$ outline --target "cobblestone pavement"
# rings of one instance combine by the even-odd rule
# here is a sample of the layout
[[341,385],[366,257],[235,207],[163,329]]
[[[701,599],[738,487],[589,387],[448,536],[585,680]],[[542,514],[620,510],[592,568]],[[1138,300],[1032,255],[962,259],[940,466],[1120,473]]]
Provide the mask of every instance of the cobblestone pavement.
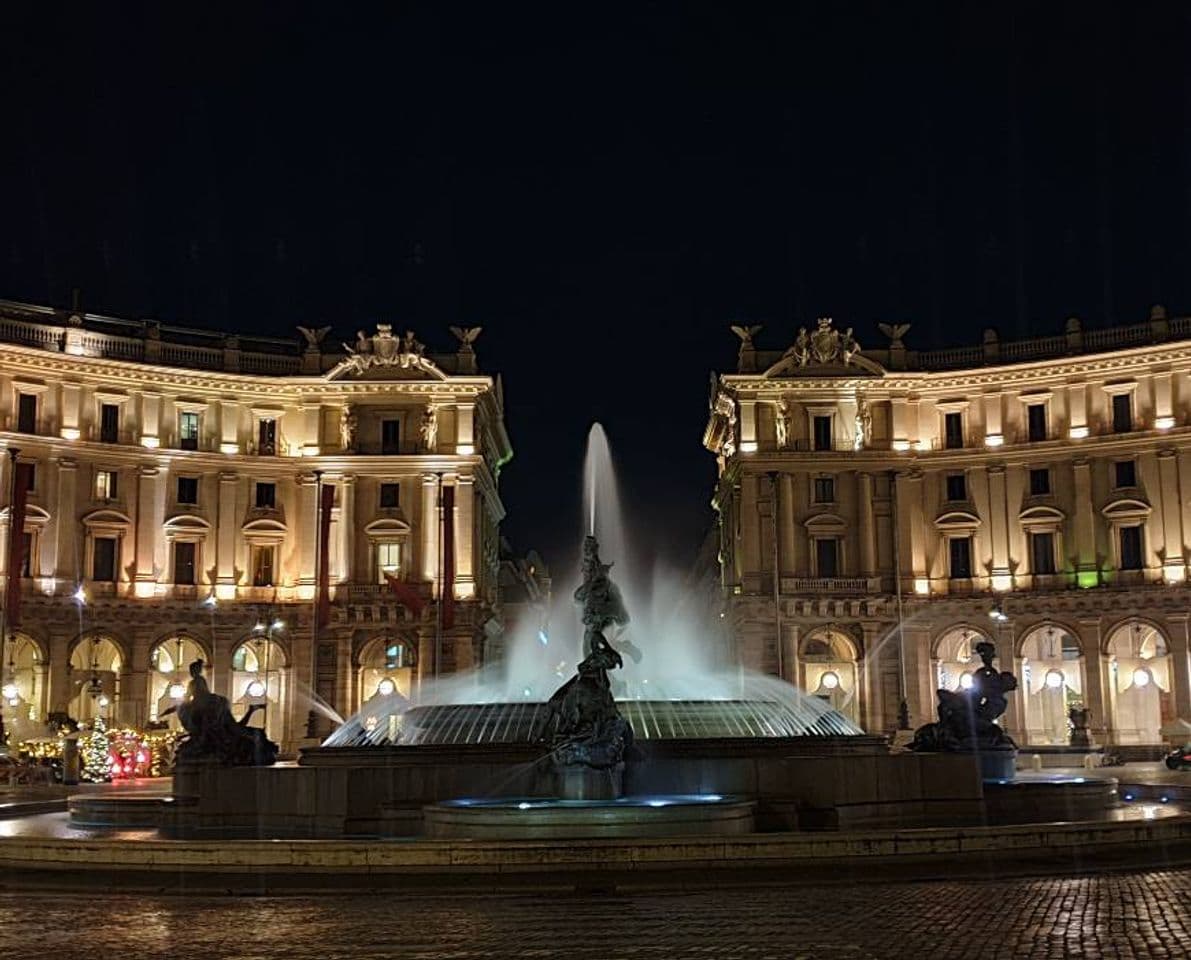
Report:
[[1191,934],[1185,906],[1191,902],[1191,870],[1078,878],[746,888],[620,896],[439,894],[423,896],[394,893],[328,897],[244,898],[119,896],[100,888],[89,894],[0,894],[0,955],[13,960],[154,957],[254,960],[327,960],[393,957],[445,960],[566,957],[572,960],[668,960],[673,957],[718,960],[883,960],[887,958],[1112,958],[1187,957]]

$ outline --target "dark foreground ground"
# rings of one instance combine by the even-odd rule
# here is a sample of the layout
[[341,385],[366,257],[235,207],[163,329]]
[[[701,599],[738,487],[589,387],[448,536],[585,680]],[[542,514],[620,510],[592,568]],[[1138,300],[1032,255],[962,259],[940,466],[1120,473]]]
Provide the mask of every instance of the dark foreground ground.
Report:
[[371,894],[327,897],[245,898],[120,896],[107,887],[71,894],[0,894],[0,956],[7,960],[154,957],[257,960],[406,957],[433,960],[566,957],[575,960],[658,960],[662,958],[870,960],[874,958],[1110,958],[1187,957],[1191,951],[1191,870],[1073,878],[746,888],[618,896],[461,894],[425,896]]

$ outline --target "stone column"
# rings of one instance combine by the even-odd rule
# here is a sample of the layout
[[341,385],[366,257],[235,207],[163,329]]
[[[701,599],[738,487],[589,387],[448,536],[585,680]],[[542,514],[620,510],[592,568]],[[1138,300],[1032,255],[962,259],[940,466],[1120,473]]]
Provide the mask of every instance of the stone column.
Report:
[[1086,400],[1086,383],[1073,383],[1068,386],[1069,424],[1068,435],[1086,435],[1088,428]]
[[1172,691],[1176,715],[1181,719],[1191,720],[1191,622],[1191,616],[1187,613],[1169,614],[1167,618],[1170,625],[1170,655]]
[[[62,390],[61,405],[61,426],[60,433],[63,438],[70,440],[76,440],[81,437],[80,394],[81,388],[79,384],[65,383],[60,385]],[[96,438],[99,430],[95,430]]]
[[876,533],[874,509],[874,489],[873,478],[871,473],[858,473],[859,523],[858,537],[860,549],[860,575],[871,578],[877,576],[876,551]]
[[741,400],[739,405],[740,409],[740,453],[751,453],[757,451],[756,412],[756,402],[751,400]]
[[71,585],[78,583],[81,579],[82,558],[77,539],[78,520],[77,513],[78,502],[76,487],[78,473],[76,460],[63,457],[58,459],[58,499],[55,514],[57,531],[56,555],[53,569],[55,577]]
[[1166,449],[1159,452],[1157,460],[1161,493],[1161,513],[1165,546],[1163,564],[1168,580],[1177,581],[1185,578],[1185,563],[1183,549],[1182,513],[1183,507],[1179,497],[1178,461],[1174,450]]
[[[439,565],[439,529],[437,504],[439,479],[436,474],[423,474],[421,506],[419,522],[421,527],[421,558],[422,580],[433,585],[432,596],[438,597]],[[421,677],[422,659],[419,655],[419,677]]]
[[298,567],[295,579],[300,588],[305,587],[312,591],[316,582],[315,571],[316,546],[319,534],[317,527],[317,481],[313,474],[302,474],[297,477],[298,493],[298,517],[289,519],[288,525],[293,534],[297,538],[296,551]]
[[352,583],[355,560],[355,502],[357,487],[355,475],[344,474],[340,480],[339,486],[340,501],[337,536],[339,553],[339,568],[335,573],[338,583]]
[[1096,550],[1090,463],[1085,459],[1080,459],[1073,462],[1075,517],[1075,543],[1078,561],[1077,571],[1096,571]]
[[141,444],[150,448],[159,446],[161,441],[160,430],[160,424],[161,394],[150,391],[143,391],[141,395],[141,409],[140,414]]
[[33,706],[36,712],[36,720],[45,721],[49,707],[48,691],[49,671],[49,665],[44,661],[39,661],[33,666],[35,693]]
[[235,595],[237,581],[235,567],[236,532],[239,509],[237,498],[238,476],[233,472],[220,472],[219,477],[219,490],[218,501],[215,506],[217,531],[216,546],[216,596],[222,599],[232,599]]
[[474,478],[470,475],[461,475],[456,476],[454,514],[453,520],[455,543],[455,598],[463,600],[475,597],[474,557],[473,553],[474,531]]
[[1106,659],[1101,652],[1100,622],[1098,617],[1078,620],[1078,634],[1084,658],[1084,705],[1090,712],[1089,730],[1095,742],[1102,744],[1110,739],[1113,723],[1110,712],[1107,684],[1109,680]]
[[795,548],[795,497],[793,479],[790,473],[780,473],[779,478],[779,510],[778,515],[780,559],[779,568],[782,575],[793,575],[796,571]]
[[315,402],[301,405],[300,409],[303,415],[304,427],[304,441],[302,449],[303,456],[319,456],[321,439],[320,435],[321,419],[321,406]]
[[[1010,571],[1009,567],[1006,486],[1005,467],[1001,464],[988,466],[990,530],[992,553],[992,583],[995,589],[1006,589],[1011,585],[1009,581]],[[978,558],[973,557],[973,566]]]
[[758,511],[758,475],[745,472],[740,479],[740,524],[741,530],[740,543],[742,591],[747,594],[758,594],[761,589],[761,552],[760,519]]
[[[134,591],[137,597],[150,597],[155,594],[157,577],[156,560],[157,543],[161,535],[161,526],[164,518],[157,515],[158,492],[160,469],[155,465],[142,464],[138,471],[138,487],[134,571]],[[125,557],[120,557],[121,566],[126,564]]]

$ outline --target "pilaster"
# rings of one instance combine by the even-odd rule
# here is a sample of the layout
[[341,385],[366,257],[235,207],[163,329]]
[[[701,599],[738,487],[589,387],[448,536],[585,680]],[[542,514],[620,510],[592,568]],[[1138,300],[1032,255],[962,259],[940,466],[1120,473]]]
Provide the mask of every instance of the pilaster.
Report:
[[475,595],[474,560],[473,542],[474,538],[474,478],[470,475],[460,475],[456,477],[454,510],[455,564],[455,598],[460,599],[472,599]]
[[77,482],[78,472],[76,459],[62,457],[57,460],[58,476],[58,498],[55,516],[57,523],[56,555],[52,567],[57,578],[68,583],[77,583],[81,578],[81,574],[77,544],[78,519],[77,514]]
[[[438,596],[439,570],[439,551],[438,492],[439,477],[435,474],[423,474],[421,505],[419,521],[421,529],[421,556],[422,580],[433,584],[432,595]],[[419,678],[421,675],[421,657],[419,657]]]
[[139,466],[137,477],[138,485],[136,526],[136,550],[134,570],[134,591],[137,597],[150,597],[155,594],[157,577],[156,551],[164,518],[158,515],[157,505],[159,501],[158,490],[162,471],[157,465],[146,465]]
[[216,585],[216,595],[221,599],[231,599],[235,597],[237,581],[235,558],[237,522],[240,509],[237,498],[239,478],[234,472],[220,472],[218,479],[218,486],[216,559],[217,574]]

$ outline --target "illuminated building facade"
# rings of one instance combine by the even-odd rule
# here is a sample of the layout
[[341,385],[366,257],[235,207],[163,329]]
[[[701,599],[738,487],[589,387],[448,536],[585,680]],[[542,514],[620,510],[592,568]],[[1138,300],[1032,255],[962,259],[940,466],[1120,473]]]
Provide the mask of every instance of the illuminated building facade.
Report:
[[[501,465],[510,458],[499,379],[478,372],[473,342],[480,330],[451,328],[458,342],[454,353],[432,354],[410,333],[381,325],[340,349],[323,342],[329,330],[301,330],[305,343],[213,333],[0,302],[0,428],[5,578],[18,577],[4,656],[5,720],[12,735],[58,711],[83,721],[104,710],[112,722],[140,726],[157,721],[185,687],[189,662],[202,658],[213,690],[228,697],[238,717],[252,702],[266,706],[258,721],[288,750],[329,730],[331,710],[346,717],[383,687],[409,695],[425,678],[474,666],[483,655],[484,638],[500,630],[498,584]],[[12,541],[10,497],[28,487],[20,539]]]
[[1071,319],[1061,335],[1003,343],[991,329],[978,347],[919,352],[905,346],[906,325],[881,325],[888,347],[863,351],[852,334],[823,319],[783,351],[767,352],[753,342],[760,328],[734,328],[741,341],[737,371],[714,378],[705,446],[717,456],[723,613],[738,654],[753,668],[776,673],[829,700],[875,732],[895,730],[903,696],[915,725],[933,718],[936,688],[959,688],[980,663],[973,647],[984,638],[996,642],[999,659],[1022,683],[1004,723],[1020,745],[1067,744],[1069,709],[1087,708],[1094,739],[1124,747],[1161,743],[1163,726],[1178,718],[1191,719],[1188,562],[1191,557],[1191,318],[1171,318],[1158,306],[1144,324],[1092,331]]

